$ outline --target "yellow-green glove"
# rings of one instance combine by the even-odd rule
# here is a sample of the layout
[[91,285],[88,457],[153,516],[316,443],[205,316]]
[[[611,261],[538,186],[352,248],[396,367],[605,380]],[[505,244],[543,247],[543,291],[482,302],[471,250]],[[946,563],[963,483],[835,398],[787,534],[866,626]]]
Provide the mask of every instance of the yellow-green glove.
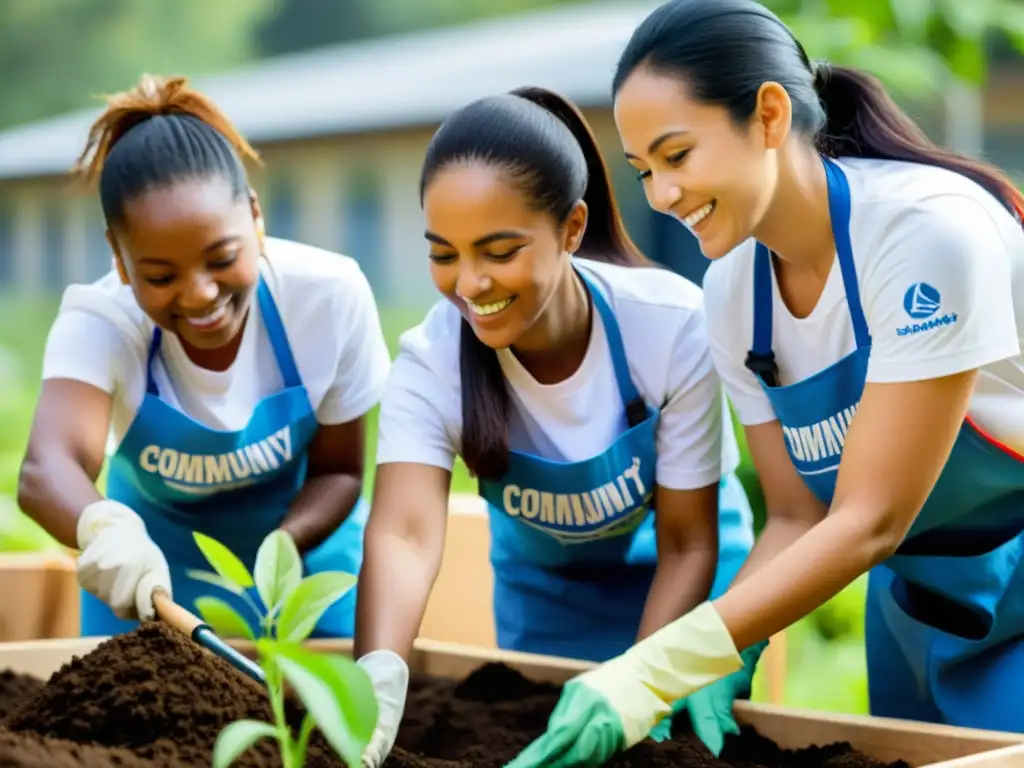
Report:
[[752,681],[758,660],[769,643],[765,640],[745,650],[740,654],[744,661],[744,668],[704,688],[677,702],[673,707],[672,716],[663,720],[652,729],[649,737],[656,741],[664,741],[670,737],[673,720],[685,711],[689,717],[694,733],[717,758],[720,754],[727,734],[738,735],[740,731],[733,714],[733,704],[736,699],[748,699],[751,693]]
[[656,724],[672,711],[669,703],[678,701],[743,667],[743,661],[718,613],[710,602],[706,602],[609,661],[572,679],[565,685],[558,704],[550,717],[547,732],[526,748],[507,768],[564,768],[599,765],[607,760],[616,752],[625,750],[645,739]]

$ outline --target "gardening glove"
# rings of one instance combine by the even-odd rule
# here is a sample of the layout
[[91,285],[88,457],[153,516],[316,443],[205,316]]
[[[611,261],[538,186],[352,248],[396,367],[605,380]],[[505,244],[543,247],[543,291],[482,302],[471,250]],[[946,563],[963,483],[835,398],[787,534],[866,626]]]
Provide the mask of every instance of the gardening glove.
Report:
[[380,768],[393,747],[403,715],[409,680],[409,669],[404,660],[391,650],[379,650],[366,654],[357,661],[370,677],[378,704],[378,721],[370,742],[364,751],[362,762],[363,768]]
[[727,734],[739,735],[739,727],[735,721],[732,709],[735,699],[750,699],[752,681],[758,660],[769,643],[764,641],[743,651],[740,655],[744,662],[744,668],[674,703],[672,717],[661,720],[650,733],[650,738],[659,742],[669,739],[673,720],[680,712],[687,711],[694,732],[716,758],[720,755]]
[[163,553],[148,535],[144,522],[134,511],[125,505],[111,500],[101,500],[88,505],[80,515],[77,524],[77,541],[80,552],[76,565],[77,579],[80,586],[106,603],[118,618],[150,620],[156,616],[152,596],[159,587],[172,596],[169,568]]
[[654,725],[671,712],[671,704],[742,668],[743,661],[718,613],[710,602],[704,602],[696,608],[635,645],[624,653],[570,680],[564,687],[559,701],[549,720],[547,730],[505,768],[561,768],[598,765],[645,739]]

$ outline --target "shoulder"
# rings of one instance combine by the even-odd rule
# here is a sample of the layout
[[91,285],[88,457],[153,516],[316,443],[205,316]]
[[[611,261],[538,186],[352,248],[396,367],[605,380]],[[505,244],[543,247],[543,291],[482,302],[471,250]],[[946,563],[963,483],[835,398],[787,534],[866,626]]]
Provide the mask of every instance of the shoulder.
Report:
[[613,311],[625,334],[636,326],[647,333],[662,331],[676,332],[680,329],[700,322],[704,308],[704,293],[700,286],[670,269],[654,265],[647,267],[628,267],[589,261],[585,259],[574,259],[574,265],[594,283]]
[[147,343],[155,326],[153,322],[139,306],[130,287],[122,283],[115,269],[91,283],[69,285],[64,291],[55,323],[70,323],[90,317],[90,325],[94,327],[97,321],[110,328],[111,332],[123,338],[126,343]]
[[267,238],[265,250],[265,265],[263,273],[276,297],[280,295],[284,300],[295,298],[301,301],[320,301],[350,294],[358,294],[368,289],[368,283],[358,263],[354,258],[335,252],[302,243],[274,238]]
[[855,254],[870,260],[866,277],[877,270],[887,272],[886,266],[896,260],[905,263],[965,265],[994,260],[1008,264],[1011,259],[1024,259],[1024,229],[1001,203],[973,180],[947,169],[910,163],[882,160],[846,159],[839,161],[850,183],[852,207],[850,228]]
[[409,365],[430,370],[443,381],[458,382],[462,318],[457,308],[449,300],[441,299],[432,306],[422,321],[401,334],[395,364],[400,371],[406,369]]

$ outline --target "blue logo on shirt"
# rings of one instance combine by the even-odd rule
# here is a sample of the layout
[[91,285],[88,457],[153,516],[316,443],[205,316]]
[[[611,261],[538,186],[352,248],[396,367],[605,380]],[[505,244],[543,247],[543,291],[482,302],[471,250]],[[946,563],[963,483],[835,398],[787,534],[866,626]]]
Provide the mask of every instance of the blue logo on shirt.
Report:
[[911,285],[905,293],[903,303],[905,311],[912,319],[926,321],[913,323],[897,329],[897,336],[912,335],[957,323],[958,318],[957,313],[948,313],[935,317],[941,307],[941,295],[937,289],[924,282]]

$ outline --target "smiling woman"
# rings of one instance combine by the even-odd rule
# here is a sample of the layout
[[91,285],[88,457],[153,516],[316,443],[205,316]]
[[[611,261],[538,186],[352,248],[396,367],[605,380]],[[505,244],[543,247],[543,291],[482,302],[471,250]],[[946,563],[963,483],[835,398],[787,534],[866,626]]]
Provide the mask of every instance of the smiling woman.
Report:
[[[214,595],[246,615],[246,603],[229,591],[188,578],[187,570],[207,567],[191,536],[196,530],[226,544],[252,570],[258,545],[276,527],[293,536],[308,571],[360,569],[367,506],[361,499],[364,418],[381,396],[390,361],[370,287],[352,258],[265,236],[260,204],[248,181],[242,159],[258,157],[219,109],[181,79],[144,78],[137,88],[114,96],[92,130],[79,167],[97,182],[116,268],[93,284],[69,286],[47,341],[41,394],[20,478],[19,499],[22,508],[65,545],[83,550],[78,560],[83,635],[115,635],[154,615],[152,592],[161,587],[191,611],[198,597]],[[354,628],[354,595],[335,604],[322,618],[315,634],[347,638]],[[113,445],[105,499],[95,487],[110,434]]]
[[[477,477],[490,514],[496,633],[501,648],[594,660],[611,658],[728,585],[753,545],[751,510],[735,474],[739,455],[707,342],[700,289],[684,278],[645,261],[625,233],[596,142],[582,115],[559,95],[530,87],[474,102],[448,118],[430,142],[420,179],[431,275],[442,297],[421,324],[404,334],[381,405],[377,480],[358,600],[356,652],[374,680],[381,709],[378,732],[369,751],[371,765],[380,765],[394,742],[409,679],[407,661],[441,559],[453,461],[459,454]],[[732,697],[743,694],[743,681],[732,690],[714,690],[690,712],[701,735],[716,751],[729,724]]]

